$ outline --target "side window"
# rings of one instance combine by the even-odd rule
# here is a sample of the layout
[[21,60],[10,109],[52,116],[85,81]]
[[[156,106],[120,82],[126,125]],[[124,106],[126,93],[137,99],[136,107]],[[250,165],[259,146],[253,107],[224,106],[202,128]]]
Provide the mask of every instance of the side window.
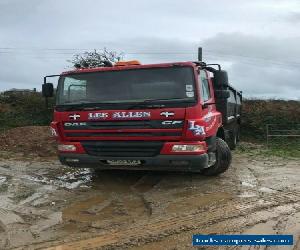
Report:
[[240,105],[241,105],[241,98],[238,94],[237,96],[237,104]]
[[211,97],[210,89],[209,87],[209,83],[206,75],[204,71],[202,70],[201,69],[199,76],[199,82],[201,85],[200,94],[201,98],[204,102],[210,99]]
[[230,91],[230,96],[228,100],[230,103],[236,103],[235,93],[231,90]]

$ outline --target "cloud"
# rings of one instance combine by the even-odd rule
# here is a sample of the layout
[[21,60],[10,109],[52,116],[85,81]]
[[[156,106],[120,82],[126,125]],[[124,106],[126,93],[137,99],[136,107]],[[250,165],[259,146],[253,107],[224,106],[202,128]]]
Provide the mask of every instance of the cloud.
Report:
[[251,96],[255,95],[276,96],[286,98],[293,98],[299,93],[298,72],[300,60],[298,26],[298,1],[269,0],[263,1],[258,0],[246,1],[231,0],[214,3],[208,0],[199,1],[193,0],[182,1],[178,0],[158,0],[146,1],[134,0],[128,1],[116,0],[112,2],[101,0],[85,0],[84,4],[79,0],[33,0],[29,1],[15,0],[1,0],[0,5],[0,91],[6,89],[14,87],[31,88],[40,86],[43,76],[47,74],[55,74],[64,71],[69,65],[66,61],[74,54],[86,50],[106,48],[125,53],[127,59],[138,59],[144,63],[154,63],[172,61],[185,61],[197,59],[197,47],[202,46],[204,50],[204,58],[208,61],[222,63],[229,72],[232,83],[244,91],[245,95]]
[[228,62],[230,66],[227,69],[233,84],[244,91],[245,95],[251,97],[259,96],[283,98],[299,99],[300,95],[300,71],[297,70],[300,66],[300,49],[298,45],[300,42],[300,37],[292,38],[285,38],[263,37],[251,35],[247,35],[242,33],[220,33],[215,36],[205,40],[203,44],[205,49],[207,49],[207,55],[217,60]]
[[298,12],[292,11],[294,12],[292,12],[287,15],[286,16],[286,20],[292,24],[290,25],[295,25],[295,24],[297,25],[300,21],[300,11]]
[[274,62],[300,62],[300,48],[298,45],[300,41],[300,35],[293,37],[285,38],[284,36],[283,38],[272,36],[262,37],[264,36],[251,35],[240,32],[234,33],[219,33],[212,37],[204,41],[204,47],[213,52],[221,54],[230,56],[255,58],[263,60],[270,60]]

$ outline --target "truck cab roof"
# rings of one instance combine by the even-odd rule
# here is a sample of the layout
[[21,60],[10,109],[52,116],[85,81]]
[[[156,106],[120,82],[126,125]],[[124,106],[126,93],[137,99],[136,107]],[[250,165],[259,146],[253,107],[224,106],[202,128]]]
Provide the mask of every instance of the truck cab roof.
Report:
[[191,62],[171,62],[173,63],[169,63],[149,64],[141,64],[127,65],[123,66],[114,65],[111,67],[106,67],[86,68],[81,68],[69,71],[66,71],[61,74],[62,75],[76,74],[87,73],[105,71],[116,71],[121,70],[140,69],[165,67],[182,66],[186,66],[195,67],[196,65],[195,63]]

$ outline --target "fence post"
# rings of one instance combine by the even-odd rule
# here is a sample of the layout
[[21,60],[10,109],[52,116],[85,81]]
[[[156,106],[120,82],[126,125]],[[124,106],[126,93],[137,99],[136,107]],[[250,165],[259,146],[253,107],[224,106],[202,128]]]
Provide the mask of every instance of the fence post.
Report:
[[269,124],[266,124],[266,137],[267,143],[267,147],[268,149],[269,141]]

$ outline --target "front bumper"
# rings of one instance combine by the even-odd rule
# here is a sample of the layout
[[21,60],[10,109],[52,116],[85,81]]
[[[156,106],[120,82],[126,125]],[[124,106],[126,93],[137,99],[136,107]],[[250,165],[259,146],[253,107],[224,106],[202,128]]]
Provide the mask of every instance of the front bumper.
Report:
[[[138,170],[143,170],[166,171],[177,171],[200,172],[203,168],[207,168],[208,164],[208,156],[206,153],[198,155],[159,155],[151,157],[104,157],[92,156],[87,154],[59,153],[59,159],[63,165],[67,165],[73,167],[85,168],[106,169],[115,169]],[[110,165],[106,163],[106,160],[140,160],[143,164],[136,166],[132,166]]]

